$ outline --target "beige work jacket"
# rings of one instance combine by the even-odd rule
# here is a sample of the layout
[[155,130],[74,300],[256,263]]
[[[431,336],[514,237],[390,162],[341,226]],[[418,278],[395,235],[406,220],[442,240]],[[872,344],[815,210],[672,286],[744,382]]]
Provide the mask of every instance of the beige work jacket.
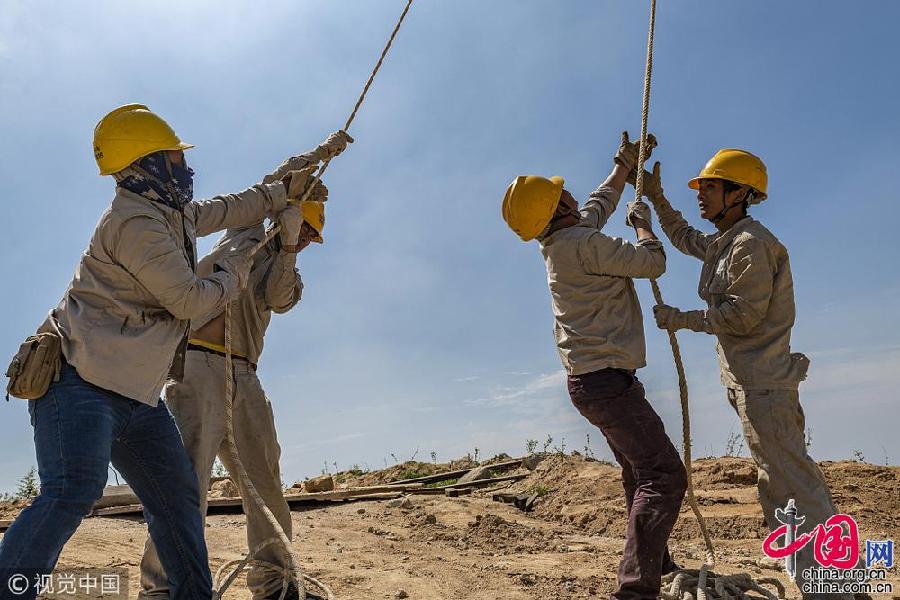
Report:
[[190,320],[222,306],[239,291],[236,277],[225,270],[201,278],[196,274],[195,239],[226,228],[253,224],[278,213],[286,206],[285,185],[278,183],[257,185],[243,192],[190,203],[181,212],[119,187],[110,207],[102,215],[70,285],[58,306],[52,311],[40,330],[57,332],[62,339],[62,354],[87,382],[147,404],[155,406],[171,369],[176,376],[183,367],[183,348]]
[[[232,304],[232,352],[247,358],[252,363],[257,363],[263,350],[264,338],[272,313],[285,313],[300,301],[303,288],[303,283],[295,267],[297,254],[277,251],[277,242],[273,239],[254,256],[254,264],[247,287]],[[230,229],[223,235],[209,254],[202,258],[198,266],[198,275],[205,276],[211,273],[216,262],[234,249],[245,250],[254,246],[266,236],[262,223],[251,227]],[[192,330],[196,331],[221,314],[225,307],[217,307],[192,322]]]
[[574,226],[558,230],[540,240],[541,248],[545,260],[555,322],[554,333],[563,366],[570,375],[579,375],[606,368],[637,369],[645,366],[645,344],[642,313],[632,278],[654,278],[664,274],[666,261],[661,242],[653,240],[632,244],[625,240],[608,236],[600,231],[616,208],[620,194],[610,187],[601,186],[591,194],[583,209],[581,222]]
[[717,351],[722,384],[731,389],[796,389],[807,373],[809,359],[801,353],[790,353],[791,330],[795,320],[795,309],[792,278],[787,250],[769,230],[751,217],[744,218],[724,233],[706,234],[688,225],[679,212],[666,202],[657,209],[662,228],[676,249],[703,261],[698,293],[709,305],[706,311],[689,311],[690,329],[717,335]]

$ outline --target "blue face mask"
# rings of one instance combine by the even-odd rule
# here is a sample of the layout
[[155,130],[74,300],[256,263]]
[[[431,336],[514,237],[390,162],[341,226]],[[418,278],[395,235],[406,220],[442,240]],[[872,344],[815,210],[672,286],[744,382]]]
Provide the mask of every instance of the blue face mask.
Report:
[[181,164],[171,163],[172,182],[178,202],[182,207],[193,200],[193,179],[194,171],[183,161]]
[[131,169],[127,176],[118,181],[118,185],[153,201],[161,203],[177,210],[182,210],[193,198],[193,170],[183,164],[172,163],[164,151],[160,151],[141,158],[133,164],[138,169]]

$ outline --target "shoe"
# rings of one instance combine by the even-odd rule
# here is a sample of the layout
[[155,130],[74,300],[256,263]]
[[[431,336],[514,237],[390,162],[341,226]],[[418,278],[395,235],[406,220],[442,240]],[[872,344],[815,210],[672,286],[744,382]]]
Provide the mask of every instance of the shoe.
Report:
[[[288,586],[287,592],[284,596],[284,600],[300,600],[298,588],[294,582],[290,582]],[[277,600],[281,599],[284,588],[282,588],[265,597],[268,600]]]
[[681,566],[674,562],[668,550],[666,550],[664,554],[662,563],[661,568],[661,574],[664,575],[676,571],[683,569]]
[[[288,588],[283,600],[300,600],[299,595],[299,591],[295,583],[291,582],[288,586]],[[266,595],[266,600],[280,600],[283,588],[267,596]],[[307,592],[304,600],[324,600],[323,598],[317,595]]]

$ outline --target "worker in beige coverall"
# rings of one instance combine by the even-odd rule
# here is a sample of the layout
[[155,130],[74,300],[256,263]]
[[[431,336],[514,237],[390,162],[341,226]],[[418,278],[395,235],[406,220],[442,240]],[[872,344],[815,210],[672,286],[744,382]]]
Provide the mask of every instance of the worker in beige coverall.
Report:
[[[280,451],[271,406],[256,374],[256,365],[263,348],[263,339],[273,313],[286,313],[300,301],[303,284],[296,268],[297,254],[313,241],[321,243],[327,190],[319,182],[303,206],[290,206],[279,215],[280,233],[255,255],[247,286],[243,293],[232,305],[232,334],[234,389],[233,408],[234,433],[240,459],[255,487],[290,540],[292,532],[290,510],[284,497],[279,466]],[[170,381],[165,388],[166,400],[175,419],[196,472],[201,490],[208,489],[212,467],[217,454],[231,474],[238,473],[227,447],[223,400],[225,369],[224,310],[217,309],[192,321],[192,329],[187,348],[184,379],[180,382]],[[277,542],[262,547],[253,557],[266,563],[251,566],[247,580],[254,599],[281,598],[285,570],[290,568],[290,559]],[[265,237],[263,224],[227,230],[210,253],[198,263],[198,273],[204,276],[211,273],[220,256],[251,248]],[[290,160],[265,180],[279,180],[289,171],[309,177],[318,161],[333,157],[353,139],[339,131],[315,151]],[[141,566],[141,598],[168,598],[167,580],[152,543],[148,538]],[[243,509],[247,517],[247,539],[250,551],[276,534],[240,479],[234,478],[243,499]],[[298,600],[298,588],[290,582],[285,600]],[[207,512],[207,495],[201,495],[201,515]]]
[[[653,307],[658,327],[671,330],[685,329],[715,335],[722,383],[726,387],[728,400],[739,415],[750,452],[758,467],[759,498],[770,529],[780,525],[774,514],[792,498],[806,521],[797,531],[805,533],[838,512],[819,468],[807,452],[804,435],[805,421],[798,394],[799,383],[806,378],[809,361],[803,354],[790,352],[790,337],[795,318],[793,286],[787,249],[767,228],[747,214],[748,207],[767,198],[767,168],[759,158],[743,150],[727,149],[720,150],[688,185],[698,191],[700,216],[715,225],[718,231],[709,235],[691,227],[663,196],[658,162],[651,173],[645,173],[645,192],[656,209],[662,229],[677,250],[704,261],[698,295],[709,304],[706,310],[682,311],[664,304]],[[803,591],[803,570],[816,565],[811,543],[797,555],[797,586]],[[823,593],[803,593],[803,598],[821,598]],[[854,598],[850,595],[831,594],[827,597]]]

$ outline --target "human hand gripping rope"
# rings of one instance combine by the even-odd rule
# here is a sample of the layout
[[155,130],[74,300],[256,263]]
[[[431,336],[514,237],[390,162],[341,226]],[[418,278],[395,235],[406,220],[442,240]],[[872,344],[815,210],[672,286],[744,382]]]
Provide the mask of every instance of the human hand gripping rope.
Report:
[[[722,577],[710,570],[715,566],[715,550],[704,519],[700,511],[693,491],[690,422],[687,382],[679,346],[674,329],[668,329],[667,332],[679,381],[679,393],[682,413],[683,457],[687,479],[687,500],[697,520],[706,548],[706,560],[699,570],[685,568],[663,576],[660,597],[664,600],[706,600],[714,594],[716,598],[750,600],[746,592],[753,591],[773,600],[785,597],[784,586],[776,578],[761,578],[756,581],[746,572]],[[644,190],[644,166],[648,153],[648,146],[655,146],[655,140],[648,140],[647,132],[651,86],[656,7],[656,0],[651,0],[643,97],[640,145],[635,182],[635,202],[641,202]],[[664,304],[660,288],[655,278],[651,280],[651,288],[657,305]],[[760,585],[764,583],[774,586],[777,590],[777,596]]]
[[[251,564],[261,564],[281,571],[281,567],[252,558],[262,549],[272,544],[280,544],[291,565],[290,569],[283,570],[283,586],[279,600],[284,600],[290,581],[295,582],[301,599],[307,598],[304,582],[311,584],[323,592],[325,600],[334,600],[335,596],[330,588],[320,581],[303,573],[288,538],[272,512],[267,506],[250,479],[240,459],[233,431],[233,392],[234,388],[232,358],[232,315],[231,302],[225,307],[225,414],[226,438],[229,453],[236,467],[237,473],[252,499],[260,508],[276,535],[253,548],[245,558],[225,563],[216,571],[214,599],[219,599],[244,568]],[[342,131],[346,133],[356,116],[412,4],[412,0],[408,0],[400,16]],[[328,156],[297,202],[306,201],[317,187],[332,158]],[[275,224],[268,229],[264,238],[250,250],[250,256],[256,253],[280,232],[280,226]],[[224,572],[233,567],[232,571],[223,579]]]

